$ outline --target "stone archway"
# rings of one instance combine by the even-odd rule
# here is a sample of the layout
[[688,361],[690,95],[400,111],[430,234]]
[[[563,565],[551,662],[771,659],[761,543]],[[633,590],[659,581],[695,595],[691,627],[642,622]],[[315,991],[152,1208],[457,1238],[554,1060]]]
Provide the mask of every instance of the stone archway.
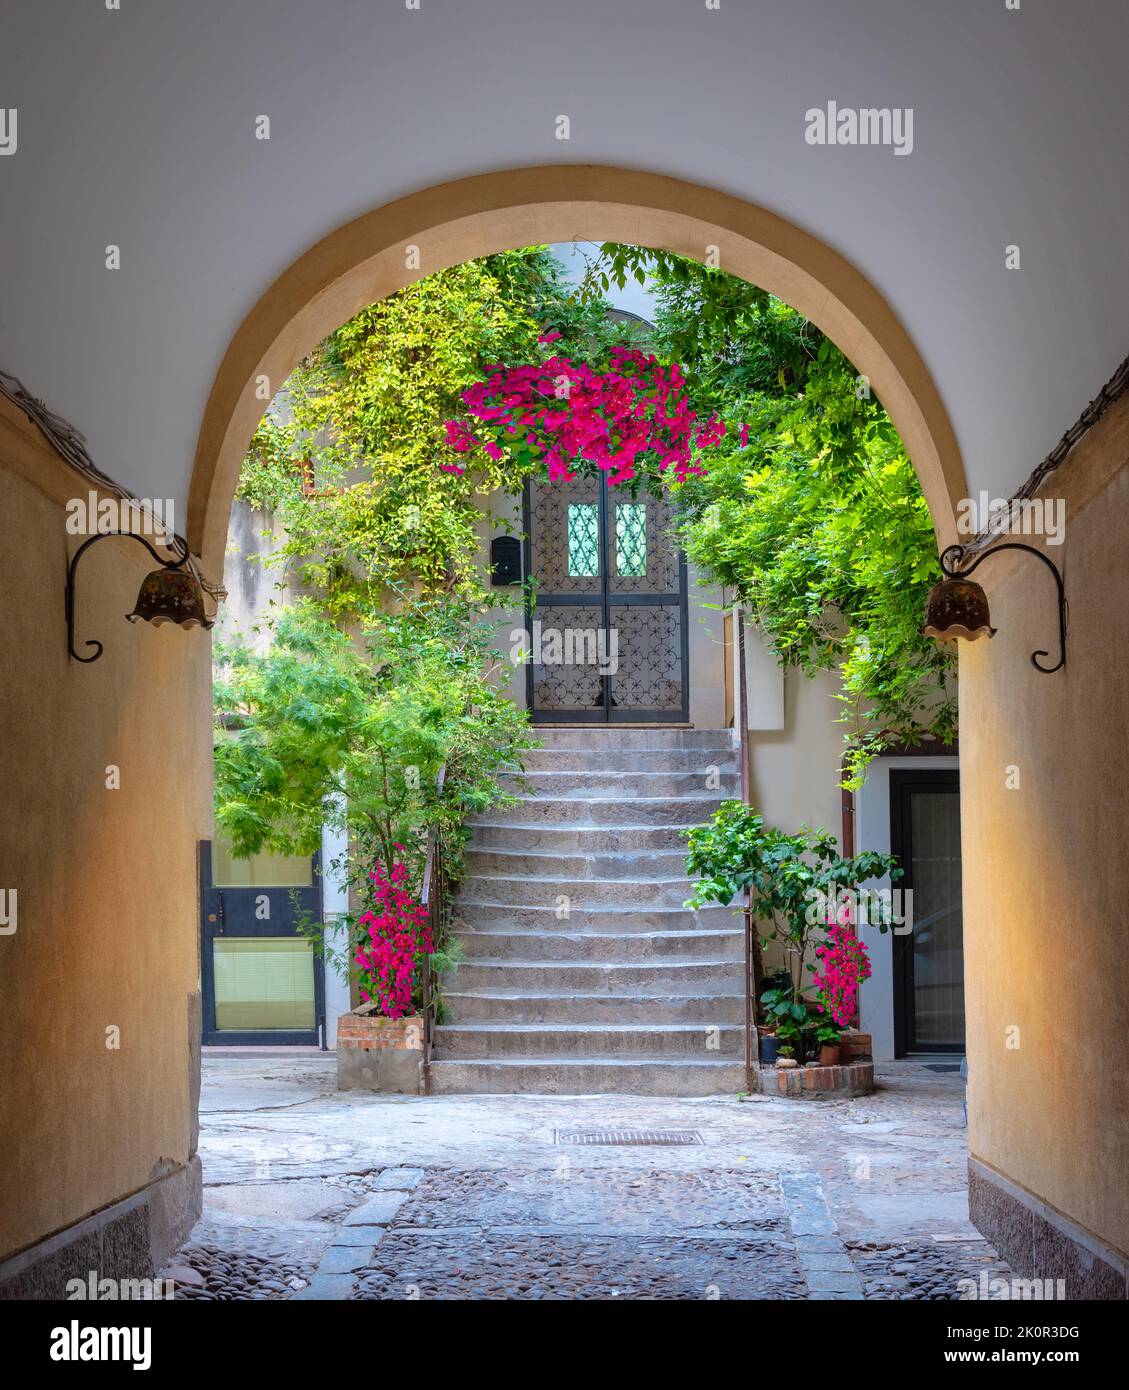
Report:
[[592,165],[562,165],[485,174],[434,187],[377,209],[333,231],[284,271],[251,310],[227,348],[210,392],[199,434],[189,501],[188,539],[210,573],[222,571],[228,515],[246,448],[269,400],[306,352],[363,307],[441,269],[505,249],[576,239],[613,240],[667,249],[701,261],[713,256],[723,268],[775,294],[809,318],[846,353],[882,400],[917,471],[942,546],[955,540],[955,508],[968,491],[956,438],[928,369],[890,305],[865,277],[827,244],[777,215],[729,195],[661,175]]

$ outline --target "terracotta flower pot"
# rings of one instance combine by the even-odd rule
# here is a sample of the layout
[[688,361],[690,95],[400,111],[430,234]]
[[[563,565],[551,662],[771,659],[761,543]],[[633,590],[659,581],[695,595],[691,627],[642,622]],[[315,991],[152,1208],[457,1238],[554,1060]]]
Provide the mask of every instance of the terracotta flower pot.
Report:
[[845,1032],[841,1035],[840,1042],[840,1047],[839,1064],[844,1065],[849,1063],[851,1052],[851,1037],[849,1033]]
[[840,1060],[840,1046],[836,1044],[821,1044],[819,1060],[821,1066],[830,1066],[837,1065]]

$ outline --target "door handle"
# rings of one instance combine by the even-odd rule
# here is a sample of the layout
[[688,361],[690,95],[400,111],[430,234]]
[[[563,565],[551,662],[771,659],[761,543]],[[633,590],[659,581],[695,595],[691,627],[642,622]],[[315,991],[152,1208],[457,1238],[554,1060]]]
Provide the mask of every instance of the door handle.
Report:
[[208,924],[213,927],[216,934],[224,934],[224,921],[225,911],[224,906],[223,891],[214,889],[215,901],[216,910],[208,912],[207,917]]

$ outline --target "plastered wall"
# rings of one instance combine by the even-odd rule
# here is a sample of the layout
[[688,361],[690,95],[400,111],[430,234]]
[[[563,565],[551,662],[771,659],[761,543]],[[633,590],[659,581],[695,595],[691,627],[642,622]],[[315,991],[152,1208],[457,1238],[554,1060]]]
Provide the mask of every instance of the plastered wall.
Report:
[[1000,556],[980,566],[998,635],[989,642],[962,645],[960,672],[962,805],[970,1153],[1122,1254],[1129,1252],[1129,1139],[1123,1053],[1129,1014],[1129,928],[1126,913],[1129,879],[1129,568],[1129,401],[1121,400],[1075,449],[1044,490],[1067,501],[1066,543],[1048,551],[1064,569],[1070,617],[1066,669],[1049,676],[1031,667],[1030,652],[1057,647],[1053,579],[1033,557]]
[[[198,985],[196,841],[210,830],[209,642],[206,633],[124,622],[151,561],[139,545],[103,540],[84,556],[79,573],[78,641],[102,639],[106,655],[90,666],[68,660],[63,602],[68,555],[77,541],[64,533],[65,500],[86,494],[88,483],[58,459],[22,414],[0,401],[0,591],[3,601],[0,653],[0,890],[17,889],[16,932],[0,936],[0,1047],[5,1069],[0,1094],[0,1256],[13,1253],[184,1166],[195,1147],[195,1101],[191,1081],[190,1013]],[[120,767],[120,790],[105,786],[109,765]],[[120,1029],[120,1047],[106,1046],[110,1027]]]

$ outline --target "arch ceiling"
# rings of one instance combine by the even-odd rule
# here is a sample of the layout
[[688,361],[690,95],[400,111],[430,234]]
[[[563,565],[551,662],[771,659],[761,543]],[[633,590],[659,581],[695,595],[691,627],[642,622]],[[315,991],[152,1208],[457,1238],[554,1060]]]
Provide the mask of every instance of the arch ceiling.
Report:
[[[1129,217],[1129,167],[1123,154],[1129,95],[1122,68],[1129,45],[1129,7],[1120,0],[1025,0],[1013,11],[1000,0],[796,0],[772,5],[723,0],[716,11],[695,0],[421,0],[419,9],[369,0],[154,0],[115,11],[81,0],[6,0],[0,64],[0,107],[18,109],[18,148],[0,161],[0,242],[4,249],[0,363],[85,433],[96,464],[143,497],[174,497],[183,517],[200,426],[218,368],[241,323],[279,276],[335,227],[420,189],[494,169],[599,163],[667,174],[757,204],[819,237],[877,287],[917,347],[955,430],[971,489],[1007,494],[1026,477],[1126,353],[1129,303],[1123,244]],[[833,99],[839,106],[913,108],[913,150],[807,144],[805,113]],[[121,269],[105,269],[107,245],[121,246]],[[271,117],[270,141],[254,138],[258,115]],[[1005,247],[1019,246],[1021,269],[1006,269]],[[570,117],[570,140],[556,139],[557,116]]]

